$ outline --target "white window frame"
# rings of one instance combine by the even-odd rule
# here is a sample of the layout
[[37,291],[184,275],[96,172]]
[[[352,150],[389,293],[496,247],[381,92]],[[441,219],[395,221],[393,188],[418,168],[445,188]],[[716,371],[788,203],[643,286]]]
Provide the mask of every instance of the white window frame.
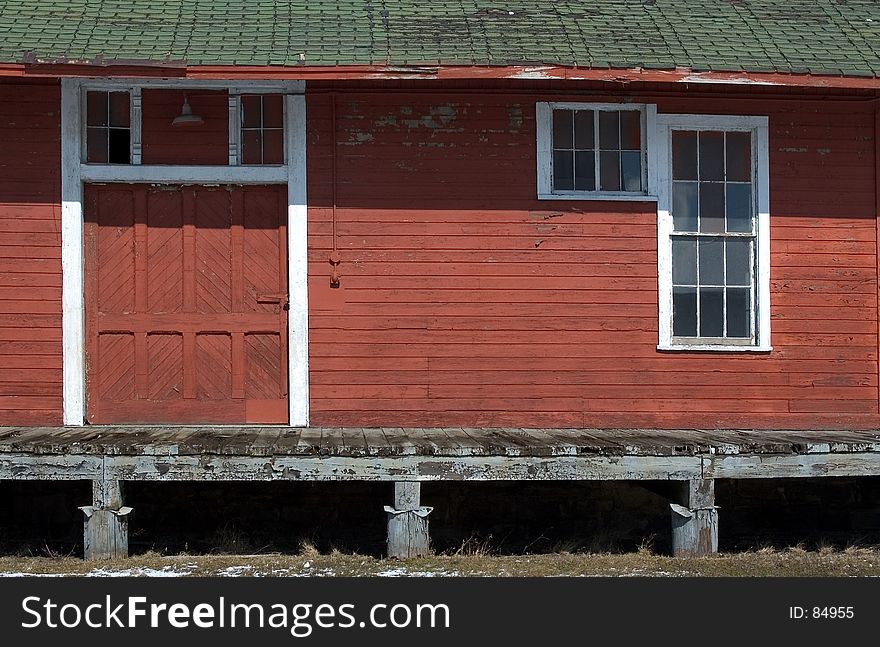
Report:
[[[653,170],[651,162],[655,141],[657,110],[656,104],[618,103],[542,102],[537,102],[536,107],[537,179],[537,196],[539,200],[594,200],[617,201],[656,201],[656,175]],[[620,191],[558,191],[553,189],[553,113],[555,109],[566,110],[617,111],[624,110],[640,111],[641,116],[642,152],[642,184],[645,188],[643,192]],[[599,168],[595,168],[597,187],[599,180]]]
[[[671,351],[762,352],[772,351],[770,332],[770,232],[769,181],[769,149],[768,118],[764,116],[751,116],[660,114],[656,118],[658,144],[654,151],[653,166],[656,170],[658,197],[657,221],[658,245],[659,350]],[[705,343],[697,343],[691,338],[687,343],[675,342],[672,332],[672,236],[673,232],[671,179],[672,161],[672,149],[671,132],[676,129],[693,130],[745,131],[753,133],[754,185],[757,197],[756,231],[755,302],[754,324],[756,328],[754,344],[735,344],[707,338]]]
[[[288,312],[289,422],[290,426],[307,426],[309,421],[307,248],[306,147],[305,81],[243,81],[176,79],[94,79],[62,78],[61,83],[61,170],[63,398],[63,420],[65,425],[83,426],[86,418],[85,331],[84,315],[83,198],[85,182],[185,184],[279,184],[288,186],[288,284],[290,308]],[[229,92],[229,165],[141,165],[141,93],[142,89],[221,90]],[[84,162],[85,118],[85,92],[90,90],[107,91],[129,91],[131,95],[131,164],[97,164]],[[284,95],[285,165],[239,165],[239,94],[280,93]]]

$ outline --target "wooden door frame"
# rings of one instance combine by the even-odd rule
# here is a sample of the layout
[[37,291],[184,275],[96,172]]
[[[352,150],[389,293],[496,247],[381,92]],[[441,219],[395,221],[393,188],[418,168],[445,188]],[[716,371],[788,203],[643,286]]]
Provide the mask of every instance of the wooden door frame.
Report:
[[[289,425],[306,427],[309,422],[307,250],[306,155],[305,81],[246,81],[166,79],[86,79],[66,78],[61,80],[61,172],[63,397],[63,419],[65,426],[85,425],[86,410],[84,255],[84,219],[83,214],[84,182],[194,184],[283,184],[287,185],[288,283],[290,309],[288,313],[288,371]],[[285,164],[277,166],[239,166],[140,165],[139,155],[132,155],[132,165],[87,164],[82,160],[83,124],[83,97],[86,90],[130,90],[137,98],[142,89],[180,89],[193,88],[227,90],[232,96],[244,93],[283,93],[285,98]],[[230,162],[237,160],[237,126],[234,102],[230,99]],[[140,102],[134,100],[132,110],[140,111]]]

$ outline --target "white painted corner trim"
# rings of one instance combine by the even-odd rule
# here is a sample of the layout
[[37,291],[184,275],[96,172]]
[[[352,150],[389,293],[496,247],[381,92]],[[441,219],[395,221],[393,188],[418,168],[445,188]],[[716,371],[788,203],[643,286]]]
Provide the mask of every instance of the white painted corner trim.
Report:
[[[630,201],[657,202],[657,178],[650,163],[656,146],[656,128],[657,104],[613,103],[545,102],[536,102],[536,126],[537,196],[539,200],[606,201]],[[553,128],[552,117],[553,109],[607,111],[631,110],[640,112],[642,132],[642,181],[645,187],[645,192],[609,191],[558,191],[553,189]],[[596,158],[596,170],[598,174],[598,146],[595,150]],[[598,137],[597,130],[594,137]]]
[[[84,221],[83,206],[84,182],[244,184],[283,184],[287,186],[289,311],[288,316],[289,425],[308,426],[309,418],[306,150],[305,81],[247,81],[152,79],[61,79],[61,178],[63,419],[64,425],[83,426],[86,419],[86,384],[84,294]],[[141,165],[141,90],[145,88],[181,89],[194,88],[225,90],[230,93],[230,166]],[[83,164],[84,128],[84,90],[129,91],[132,97],[132,142],[131,165]],[[285,102],[285,164],[274,166],[238,166],[239,95],[250,93],[283,93]]]
[[[659,338],[657,348],[663,351],[754,352],[771,352],[770,265],[769,139],[768,116],[754,116],[659,114],[656,120],[656,137],[658,141],[651,159],[657,181],[658,195],[657,218],[658,246],[658,274]],[[672,150],[671,134],[673,129],[700,129],[748,131],[753,133],[753,151],[754,183],[757,201],[756,237],[755,334],[754,344],[674,344],[672,332],[672,194],[671,190]]]

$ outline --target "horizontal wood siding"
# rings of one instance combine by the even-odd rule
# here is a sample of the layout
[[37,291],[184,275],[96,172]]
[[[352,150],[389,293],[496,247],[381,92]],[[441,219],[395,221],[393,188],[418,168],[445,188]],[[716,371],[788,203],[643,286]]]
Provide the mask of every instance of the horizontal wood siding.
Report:
[[339,92],[336,99],[336,243],[341,261],[339,289],[330,288],[334,200],[330,93],[309,94],[309,169],[310,351],[312,423],[318,425],[584,427],[824,427],[869,426],[878,424],[877,225],[874,210],[874,112],[872,103],[747,97],[658,99],[660,112],[766,114],[770,117],[772,229],[772,354],[658,353],[655,202],[542,202],[536,200],[534,103],[541,100],[579,100],[571,94],[401,92]]
[[61,386],[61,278],[60,209],[60,87],[58,82],[15,82],[0,82],[0,420],[0,424],[60,424],[62,411]]

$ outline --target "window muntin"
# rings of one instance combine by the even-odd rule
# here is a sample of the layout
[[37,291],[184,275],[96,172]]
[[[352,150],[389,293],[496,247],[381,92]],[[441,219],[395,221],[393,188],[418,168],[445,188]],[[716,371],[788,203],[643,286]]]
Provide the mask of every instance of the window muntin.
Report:
[[623,108],[617,106],[561,107],[557,105],[552,110],[552,147],[551,190],[555,193],[564,192],[645,193],[645,181],[643,111],[641,107]]
[[86,96],[86,161],[90,163],[131,164],[131,99],[128,91],[87,91]]
[[240,131],[241,153],[241,163],[247,165],[275,165],[284,163],[284,125],[283,94],[251,94],[241,96],[241,122]]
[[672,334],[673,343],[700,344],[755,345],[757,332],[757,238],[754,140],[752,131],[672,128],[671,133],[671,158]]

